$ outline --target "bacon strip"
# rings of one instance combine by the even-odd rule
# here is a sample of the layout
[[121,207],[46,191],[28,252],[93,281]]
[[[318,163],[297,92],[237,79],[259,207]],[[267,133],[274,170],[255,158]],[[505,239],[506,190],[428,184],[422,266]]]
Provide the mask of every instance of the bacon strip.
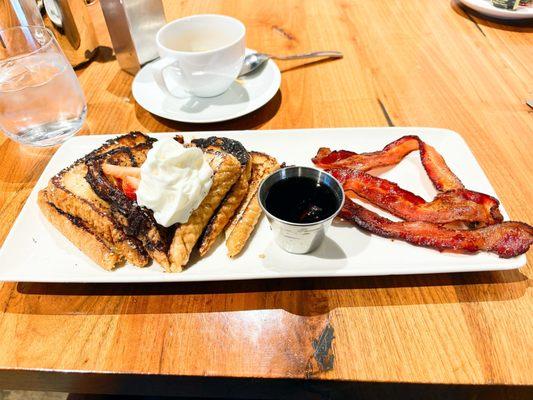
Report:
[[[530,225],[519,222],[503,222],[498,200],[488,195],[466,189],[460,180],[450,169],[441,155],[432,147],[416,136],[405,136],[388,145],[381,151],[359,154],[345,150],[335,151],[325,148],[320,149],[313,161],[317,166],[327,169],[342,182],[347,196],[353,193],[368,200],[372,203],[407,221],[392,222],[348,199],[340,215],[361,228],[384,237],[403,240],[412,244],[438,249],[470,253],[481,251],[493,252],[504,258],[509,258],[525,253],[533,243],[533,229]],[[420,157],[423,166],[436,189],[440,192],[433,201],[429,202],[389,181],[365,173],[374,168],[396,164],[408,154],[416,149],[420,150]],[[468,230],[454,229],[448,225],[465,222],[471,226],[489,225],[481,228]]]
[[408,221],[423,221],[441,224],[446,224],[454,222],[464,222],[488,225],[503,221],[498,209],[499,201],[487,195],[462,189],[440,193],[432,202],[427,202],[422,198],[400,187],[395,183],[357,170],[346,168],[330,169],[330,173],[342,183],[348,197],[351,191],[390,213]]
[[[503,217],[499,209],[499,201],[495,198],[486,194],[466,189],[458,189],[447,192],[444,192],[442,195],[446,193],[452,193],[456,196],[462,198],[467,201],[471,201],[476,203],[483,207],[490,216],[493,222],[492,223],[498,223],[503,221]],[[491,223],[489,219],[487,219],[487,223]]]
[[320,148],[316,156],[312,159],[313,163],[319,167],[326,169],[345,167],[355,168],[359,170],[366,171],[380,167],[395,165],[401,161],[407,154],[419,149],[419,138],[416,136],[405,136],[385,146],[381,151],[358,154],[350,151],[343,150],[337,151],[332,151],[328,148]]
[[443,157],[431,146],[422,141],[418,136],[409,135],[392,142],[386,146],[380,151],[358,154],[347,150],[332,151],[327,148],[320,148],[317,154],[312,160],[317,166],[325,169],[329,169],[347,167],[366,172],[374,168],[388,166],[397,164],[408,154],[416,150],[420,150],[420,156],[422,164],[432,182],[437,190],[442,191],[447,191],[465,188],[462,183],[447,165]]
[[441,155],[432,147],[418,138],[421,162],[430,179],[438,191],[446,191],[460,189],[464,188],[464,186],[457,176],[452,172]]
[[402,240],[415,245],[434,248],[440,251],[449,250],[467,253],[474,253],[480,251],[486,251],[495,253],[502,258],[510,258],[525,253],[533,243],[533,227],[521,222],[505,222],[473,230],[458,230],[448,229],[441,226],[426,222],[394,222],[382,217],[348,199],[347,200],[340,216],[363,229],[387,238]]

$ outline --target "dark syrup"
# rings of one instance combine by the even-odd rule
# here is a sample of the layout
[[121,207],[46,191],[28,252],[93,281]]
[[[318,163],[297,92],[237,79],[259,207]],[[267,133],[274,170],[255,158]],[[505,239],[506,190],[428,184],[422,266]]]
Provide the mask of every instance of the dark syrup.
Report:
[[301,177],[292,177],[276,182],[270,189],[265,200],[265,208],[274,216],[285,221],[296,223],[313,223],[327,218],[334,214],[338,207],[338,200],[333,190],[326,185],[322,184],[311,178]]

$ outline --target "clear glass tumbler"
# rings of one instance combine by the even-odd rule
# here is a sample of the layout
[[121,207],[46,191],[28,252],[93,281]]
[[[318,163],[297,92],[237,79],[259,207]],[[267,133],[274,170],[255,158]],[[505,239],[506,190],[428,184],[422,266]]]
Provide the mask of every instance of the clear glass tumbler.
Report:
[[18,26],[0,30],[0,129],[10,138],[24,144],[36,146],[51,146],[61,143],[76,133],[81,127],[85,119],[87,107],[85,99],[77,77],[49,29],[39,26]]

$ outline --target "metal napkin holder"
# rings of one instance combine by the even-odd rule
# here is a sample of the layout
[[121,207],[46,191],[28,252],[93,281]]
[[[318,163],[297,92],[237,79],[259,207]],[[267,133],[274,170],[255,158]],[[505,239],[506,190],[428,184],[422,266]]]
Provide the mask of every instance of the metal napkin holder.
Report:
[[136,74],[142,65],[158,57],[155,39],[156,33],[166,22],[162,1],[158,0],[102,0],[100,3],[113,46],[118,61],[121,68],[131,74]]

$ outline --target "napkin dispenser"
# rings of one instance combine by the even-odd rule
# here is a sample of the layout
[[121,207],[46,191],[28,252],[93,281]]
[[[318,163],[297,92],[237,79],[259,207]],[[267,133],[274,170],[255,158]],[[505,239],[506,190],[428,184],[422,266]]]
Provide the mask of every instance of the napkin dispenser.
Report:
[[122,69],[131,74],[136,74],[142,65],[158,57],[155,37],[158,30],[166,23],[162,1],[158,0],[105,0],[100,2],[113,47],[118,61]]

